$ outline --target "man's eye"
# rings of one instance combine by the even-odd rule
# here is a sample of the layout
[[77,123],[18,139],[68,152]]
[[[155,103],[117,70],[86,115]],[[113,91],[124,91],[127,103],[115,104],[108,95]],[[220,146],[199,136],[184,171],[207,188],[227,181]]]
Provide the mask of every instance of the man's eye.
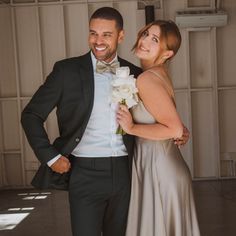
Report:
[[104,37],[111,37],[111,34],[104,34]]

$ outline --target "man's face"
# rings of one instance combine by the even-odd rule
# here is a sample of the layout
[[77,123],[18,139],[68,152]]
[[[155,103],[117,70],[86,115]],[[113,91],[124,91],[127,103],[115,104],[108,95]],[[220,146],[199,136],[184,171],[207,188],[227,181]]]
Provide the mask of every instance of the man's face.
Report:
[[123,30],[118,31],[120,30],[117,29],[115,20],[108,20],[97,18],[99,19],[93,19],[90,21],[89,30],[89,39],[88,37],[89,46],[95,56],[98,60],[100,60],[104,61],[108,63],[113,60],[116,55],[118,44],[122,42],[124,34]]

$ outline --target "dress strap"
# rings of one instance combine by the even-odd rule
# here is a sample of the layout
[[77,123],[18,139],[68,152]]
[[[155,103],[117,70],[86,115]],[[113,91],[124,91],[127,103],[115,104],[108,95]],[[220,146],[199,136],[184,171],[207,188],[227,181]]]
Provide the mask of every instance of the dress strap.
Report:
[[161,75],[157,72],[153,70],[146,70],[152,73],[158,77],[163,83],[163,84],[166,89],[168,93],[172,99],[175,105],[175,98],[174,93],[173,86],[169,78],[166,79]]

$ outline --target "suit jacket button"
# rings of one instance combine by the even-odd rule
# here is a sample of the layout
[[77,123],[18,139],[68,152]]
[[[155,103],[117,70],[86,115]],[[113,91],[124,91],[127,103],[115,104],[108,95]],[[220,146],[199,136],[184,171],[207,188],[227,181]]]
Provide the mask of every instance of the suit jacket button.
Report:
[[76,138],[75,141],[78,142],[80,141],[80,138]]

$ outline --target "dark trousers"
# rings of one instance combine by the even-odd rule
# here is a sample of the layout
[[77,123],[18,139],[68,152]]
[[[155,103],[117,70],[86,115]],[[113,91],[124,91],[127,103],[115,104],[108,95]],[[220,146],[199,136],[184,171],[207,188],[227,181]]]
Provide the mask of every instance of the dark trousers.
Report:
[[72,170],[69,187],[69,196],[72,228],[73,236],[101,236],[101,231],[103,236],[125,236],[127,217],[130,195],[130,179],[128,163],[128,157],[115,157],[93,158],[88,158],[74,157],[72,163]]

